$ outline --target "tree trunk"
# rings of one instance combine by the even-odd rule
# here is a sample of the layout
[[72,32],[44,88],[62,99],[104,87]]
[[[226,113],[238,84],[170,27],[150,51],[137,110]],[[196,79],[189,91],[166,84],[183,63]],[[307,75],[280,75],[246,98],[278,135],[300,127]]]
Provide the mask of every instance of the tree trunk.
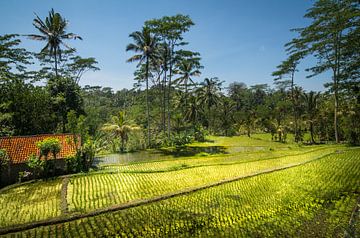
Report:
[[342,35],[341,31],[336,34],[335,43],[335,65],[333,69],[334,90],[334,127],[335,139],[336,143],[339,143],[338,130],[338,119],[337,115],[338,109],[338,78],[340,74],[340,45],[341,33]]
[[121,138],[121,142],[120,151],[123,152],[124,152],[125,143],[125,139],[123,138]]
[[188,92],[188,88],[187,81],[185,81],[185,110],[187,107],[187,102]]
[[294,81],[295,67],[291,75],[291,97],[293,106],[294,114],[293,113],[294,121],[294,126],[295,126],[294,130],[295,138],[295,142],[297,142],[299,141],[298,124],[297,110],[295,101],[294,92]]
[[150,123],[149,106],[148,89],[148,82],[149,60],[147,56],[146,61],[146,106],[147,122],[147,145],[149,148],[150,144]]
[[310,129],[311,139],[311,143],[314,144],[316,143],[314,139],[314,128],[312,120],[310,123]]
[[335,139],[336,143],[339,143],[338,132],[338,120],[337,116],[338,106],[338,100],[337,89],[335,89],[334,94],[334,99],[335,97],[334,102],[334,125]]
[[56,47],[54,52],[55,66],[55,75],[57,78],[58,74],[57,59],[57,52]]
[[164,134],[166,131],[166,83],[167,71],[165,66],[164,75],[162,87],[163,91],[163,103],[162,101],[163,105],[161,106],[163,106],[162,111],[162,124]]
[[173,58],[172,60],[174,48],[174,44],[171,44],[170,59],[169,75],[168,92],[168,99],[167,97],[168,103],[168,129],[167,127],[168,133],[168,138],[170,138],[171,126],[171,86],[172,74]]

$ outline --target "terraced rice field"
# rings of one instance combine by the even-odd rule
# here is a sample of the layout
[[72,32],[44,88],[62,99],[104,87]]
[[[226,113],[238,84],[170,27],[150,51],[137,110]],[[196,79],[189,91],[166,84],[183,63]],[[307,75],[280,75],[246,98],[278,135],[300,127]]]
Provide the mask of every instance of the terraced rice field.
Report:
[[232,146],[261,144],[266,149],[257,151],[232,152],[225,154],[206,156],[181,157],[163,160],[125,164],[105,165],[102,170],[82,175],[77,175],[66,179],[69,183],[64,183],[63,178],[45,182],[36,182],[2,190],[0,194],[0,234],[9,237],[105,237],[109,236],[130,237],[339,237],[359,234],[359,223],[357,206],[360,195],[360,149],[334,145],[303,147],[273,143],[261,138],[256,140],[241,137],[232,139],[222,138],[214,142],[222,145],[227,144]]

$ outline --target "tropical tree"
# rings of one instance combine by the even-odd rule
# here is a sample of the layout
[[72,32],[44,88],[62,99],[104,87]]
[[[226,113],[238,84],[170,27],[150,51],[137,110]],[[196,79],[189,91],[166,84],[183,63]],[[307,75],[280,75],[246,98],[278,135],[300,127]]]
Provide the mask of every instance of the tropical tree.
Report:
[[206,125],[209,129],[212,120],[213,114],[211,107],[216,105],[219,103],[220,99],[220,93],[222,82],[216,77],[212,78],[205,78],[204,81],[200,83],[200,87],[196,90],[197,96],[200,103],[201,104],[205,106],[207,110],[208,118],[206,121]]
[[101,69],[95,65],[99,64],[98,63],[95,58],[92,57],[88,58],[83,58],[79,56],[74,56],[70,58],[71,62],[67,64],[66,65],[65,73],[70,77],[78,84],[83,74],[91,70],[92,71],[97,71]]
[[171,97],[172,83],[173,69],[175,62],[175,47],[182,46],[188,43],[183,42],[183,33],[187,32],[190,28],[194,24],[190,17],[180,14],[173,16],[165,16],[159,19],[152,19],[145,22],[145,26],[149,27],[151,30],[153,32],[160,37],[160,39],[164,44],[168,46],[168,56],[166,61],[162,61],[167,65],[164,68],[169,71],[168,78],[168,89],[167,100],[168,110],[167,114],[168,132],[168,137],[170,137],[171,123]]
[[[18,73],[24,73],[26,68],[25,66],[30,63],[31,56],[30,52],[29,52],[22,48],[18,48],[18,46],[21,42],[17,37],[19,36],[15,34],[4,35],[0,36],[0,84],[3,79],[7,79],[14,76],[15,72],[13,71],[18,71]],[[16,74],[17,78],[20,76]]]
[[199,102],[198,97],[191,95],[189,98],[188,103],[188,107],[185,108],[185,120],[192,123],[195,127],[198,123],[200,118],[203,116],[204,112],[204,111]]
[[201,72],[200,73],[199,66],[194,61],[189,59],[187,59],[180,61],[177,65],[176,74],[180,75],[180,77],[175,80],[174,83],[178,84],[179,86],[183,86],[185,91],[185,108],[187,107],[188,91],[189,84],[190,85],[195,85],[195,83],[192,78],[196,76],[200,76]]
[[48,80],[47,89],[50,94],[52,98],[53,109],[54,108],[57,115],[58,125],[58,130],[62,130],[63,133],[66,133],[67,115],[69,111],[74,110],[77,115],[84,114],[84,105],[83,98],[81,94],[81,88],[73,79],[64,77],[53,77]]
[[306,112],[307,116],[307,122],[309,123],[311,139],[311,143],[315,144],[314,135],[314,122],[315,122],[318,110],[318,102],[320,95],[320,93],[317,93],[313,91],[308,92],[310,93],[303,93],[302,96],[305,103]]
[[137,61],[139,62],[137,66],[138,67],[145,63],[145,69],[146,91],[146,103],[147,125],[147,145],[150,146],[150,123],[149,100],[148,94],[149,86],[149,71],[150,61],[155,61],[158,56],[157,48],[158,46],[158,38],[151,32],[149,28],[143,27],[142,31],[137,31],[130,34],[129,36],[134,42],[127,45],[126,51],[133,51],[138,54],[136,54],[127,60],[127,62],[133,62]]
[[[348,78],[358,75],[358,73],[348,75],[350,72],[355,72],[359,70],[359,66],[355,62],[355,69],[352,59],[358,59],[357,54],[348,53],[354,51],[353,43],[357,41],[355,36],[358,36],[359,20],[360,16],[359,3],[357,0],[345,0],[341,1],[335,0],[319,0],[305,13],[305,18],[312,20],[309,26],[301,28],[293,29],[300,34],[296,42],[300,42],[296,46],[298,51],[305,55],[314,55],[318,60],[316,65],[308,69],[313,73],[307,77],[311,77],[320,74],[329,70],[332,72],[332,83],[328,84],[331,88],[331,92],[333,92],[334,102],[334,132],[336,144],[339,142],[338,122],[339,106],[339,94],[341,90],[341,85],[347,83]],[[358,48],[357,44],[354,45]]]
[[234,102],[229,98],[225,96],[224,95],[221,99],[221,108],[220,110],[221,120],[220,124],[222,128],[224,131],[225,136],[228,136],[230,130],[234,124],[235,121],[234,116],[234,112],[236,108],[236,106]]
[[129,133],[130,133],[136,130],[140,130],[140,127],[139,127],[125,117],[125,113],[124,111],[120,111],[117,116],[112,116],[111,121],[112,122],[106,123],[104,124],[102,128],[103,131],[109,132],[113,135],[112,136],[120,138],[121,145],[120,146],[120,150],[122,153],[125,149],[125,147],[129,137]]
[[293,106],[293,110],[294,126],[295,141],[297,142],[301,139],[299,127],[299,116],[296,109],[297,105],[296,103],[295,86],[294,79],[295,73],[297,70],[297,66],[299,63],[302,56],[302,52],[296,52],[296,48],[299,48],[298,44],[299,44],[297,40],[295,38],[293,41],[285,45],[289,48],[287,48],[286,51],[291,53],[287,60],[284,61],[279,65],[277,67],[278,70],[272,73],[272,75],[276,77],[275,81],[279,82],[279,80],[283,80],[285,78],[286,82],[288,79],[290,82],[291,95],[291,99]]
[[53,8],[49,13],[44,22],[36,13],[35,16],[36,16],[33,22],[34,27],[40,31],[41,35],[33,34],[27,35],[30,39],[42,41],[46,41],[46,45],[41,51],[41,53],[48,54],[49,56],[54,58],[55,70],[55,75],[58,76],[58,64],[61,59],[62,51],[61,46],[66,46],[64,47],[70,50],[75,50],[67,45],[63,40],[74,39],[78,39],[82,40],[81,37],[73,33],[67,33],[66,30],[68,23],[65,18],[64,19],[59,13],[55,12]]

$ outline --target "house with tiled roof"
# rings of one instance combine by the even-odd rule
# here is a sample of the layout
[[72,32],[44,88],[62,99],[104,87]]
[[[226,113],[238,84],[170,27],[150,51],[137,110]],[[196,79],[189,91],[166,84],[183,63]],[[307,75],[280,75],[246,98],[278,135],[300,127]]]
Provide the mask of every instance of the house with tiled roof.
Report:
[[0,137],[0,149],[5,149],[9,157],[9,165],[7,171],[7,173],[3,173],[3,177],[1,180],[2,182],[7,180],[7,183],[11,183],[16,182],[19,172],[24,171],[29,169],[26,164],[29,157],[32,154],[39,156],[40,152],[36,144],[41,141],[48,138],[54,138],[59,140],[61,146],[61,150],[56,156],[56,163],[58,167],[64,167],[64,159],[68,157],[76,154],[76,146],[74,142],[74,134],[46,134],[44,135],[18,136]]

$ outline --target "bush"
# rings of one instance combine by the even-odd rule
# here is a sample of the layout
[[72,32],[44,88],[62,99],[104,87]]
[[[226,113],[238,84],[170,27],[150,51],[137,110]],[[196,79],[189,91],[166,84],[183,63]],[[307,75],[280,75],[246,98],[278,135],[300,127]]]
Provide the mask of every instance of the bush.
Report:
[[0,149],[0,173],[2,169],[7,166],[10,160],[10,159],[5,149]]
[[32,173],[28,171],[22,171],[18,173],[18,179],[19,183],[32,179],[31,178]]
[[205,138],[208,134],[207,130],[206,130],[201,126],[197,126],[196,128],[195,126],[194,135],[194,139],[199,142],[204,142],[206,139]]
[[67,173],[75,173],[80,172],[82,167],[81,162],[81,157],[78,152],[75,156],[69,156],[66,158],[65,159],[65,169]]
[[129,135],[129,141],[127,142],[126,149],[129,152],[137,151],[142,150],[146,148],[146,144],[143,132],[139,130],[137,131],[135,131]]
[[70,156],[66,158],[65,157],[65,161],[66,171],[69,173],[88,172],[93,163],[95,157],[96,149],[95,143],[92,140],[88,139],[83,145],[79,151],[77,152],[75,156]]
[[36,145],[40,150],[40,157],[45,155],[45,159],[47,159],[49,155],[50,152],[56,160],[56,154],[58,154],[59,153],[61,149],[61,145],[58,139],[54,138],[47,138],[42,141],[36,143]]
[[82,163],[82,170],[84,171],[88,171],[92,165],[94,161],[96,150],[96,146],[93,140],[89,139],[83,144],[81,151]]
[[0,149],[0,183],[1,185],[1,180],[2,174],[4,169],[8,166],[10,159],[5,149]]
[[[33,175],[37,178],[42,176],[44,172],[45,168],[45,161],[41,160],[40,158],[33,154],[31,154],[28,159],[27,164],[29,168],[33,170]],[[20,177],[20,172],[19,175]],[[19,179],[20,181],[20,178]]]

